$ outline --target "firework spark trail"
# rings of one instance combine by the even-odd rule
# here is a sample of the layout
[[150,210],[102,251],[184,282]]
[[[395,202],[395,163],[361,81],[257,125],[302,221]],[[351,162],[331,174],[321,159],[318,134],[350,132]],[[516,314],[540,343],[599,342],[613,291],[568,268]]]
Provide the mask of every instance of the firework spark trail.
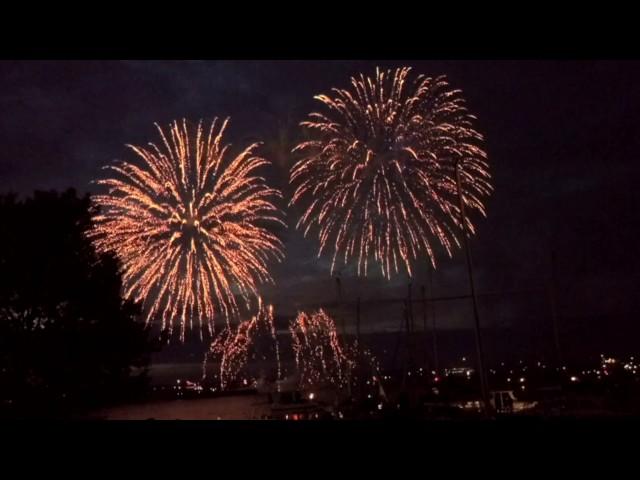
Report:
[[266,224],[282,223],[281,213],[273,203],[281,194],[266,185],[265,179],[257,175],[256,170],[270,163],[253,153],[259,144],[250,145],[234,158],[227,159],[228,145],[222,146],[222,138],[229,119],[219,122],[215,118],[207,132],[200,121],[192,137],[185,121],[172,123],[167,131],[156,125],[162,141],[159,147],[151,142],[147,147],[129,146],[139,158],[137,163],[124,162],[107,167],[111,175],[96,182],[107,189],[107,193],[93,196],[93,201],[99,208],[89,235],[100,252],[113,251],[121,262],[126,297],[143,302],[147,323],[160,316],[163,329],[167,328],[170,334],[176,321],[180,326],[180,339],[184,340],[186,325],[193,329],[194,319],[198,322],[201,337],[204,327],[213,335],[215,318],[222,316],[229,327],[231,318],[237,318],[240,312],[237,297],[250,309],[251,299],[258,298],[259,283],[273,281],[267,268],[269,258],[283,259],[283,245],[275,235],[265,228]]
[[224,328],[216,337],[210,348],[209,355],[220,359],[219,376],[221,389],[225,389],[229,383],[236,379],[247,362],[248,354],[248,350],[251,343],[252,330],[255,329],[256,324],[255,319],[241,322],[234,331],[229,327]]
[[[333,319],[320,309],[312,314],[300,313],[290,324],[291,344],[302,387],[315,387],[325,385],[332,385],[336,387],[345,387],[348,382],[358,383],[377,376],[379,369],[378,361],[369,350],[360,348],[356,343],[347,346],[340,339]],[[272,305],[265,308],[260,305],[258,314],[249,320],[240,323],[235,329],[228,327],[218,333],[204,359],[202,381],[207,378],[207,362],[213,360],[219,362],[218,375],[220,387],[224,390],[230,387],[241,375],[252,360],[267,360],[259,351],[258,338],[268,339],[273,347],[274,355],[270,360],[275,360],[277,369],[277,380],[281,379],[281,364],[279,343],[276,334]]]
[[340,343],[334,320],[321,309],[309,315],[301,311],[291,323],[289,327],[296,364],[300,375],[300,383],[305,386],[315,386],[326,383],[342,386],[348,381],[348,375],[351,360],[346,355]]
[[282,373],[280,352],[279,343],[277,339],[277,333],[275,328],[275,324],[273,314],[273,306],[269,304],[268,311],[268,323],[272,341],[275,347],[276,358],[277,368],[277,375],[276,379],[279,380],[282,378]]
[[[332,274],[339,256],[345,265],[353,256],[357,259],[357,273],[367,275],[370,256],[378,263],[384,277],[390,278],[392,271],[398,273],[400,264],[412,275],[411,262],[425,251],[435,268],[432,238],[437,239],[451,257],[453,247],[460,247],[457,236],[461,226],[455,175],[456,163],[460,162],[462,188],[467,209],[485,214],[482,198],[491,194],[489,167],[481,145],[483,138],[473,127],[474,117],[467,112],[460,91],[450,89],[445,77],[430,78],[421,75],[409,82],[409,67],[392,71],[376,71],[376,77],[351,78],[352,89],[332,89],[333,95],[315,96],[325,107],[325,113],[313,113],[301,124],[313,137],[293,149],[304,157],[292,166],[289,180],[296,188],[290,204],[300,203],[305,209],[297,225],[307,235],[312,228],[317,228],[320,243],[318,257],[326,250],[333,249]],[[473,223],[466,217],[467,228],[474,233]]]
[[274,324],[273,308],[270,304],[265,310],[260,302],[257,315],[246,321],[241,322],[234,330],[228,326],[218,333],[204,359],[202,380],[206,379],[206,364],[209,359],[219,360],[219,372],[220,388],[225,389],[235,380],[239,377],[251,357],[255,355],[256,341],[260,333],[265,333],[273,343],[275,352],[277,371],[277,379],[280,379],[281,371],[280,352]]

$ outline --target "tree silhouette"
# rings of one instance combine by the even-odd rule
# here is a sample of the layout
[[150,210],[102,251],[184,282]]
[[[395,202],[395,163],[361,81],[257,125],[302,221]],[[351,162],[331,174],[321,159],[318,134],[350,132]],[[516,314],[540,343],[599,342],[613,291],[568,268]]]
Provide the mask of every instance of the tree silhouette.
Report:
[[150,339],[144,324],[136,320],[140,307],[121,299],[121,280],[114,257],[97,254],[84,234],[90,223],[91,208],[88,196],[79,198],[73,189],[62,193],[36,191],[32,197],[20,202],[15,195],[0,195],[0,391],[1,411],[12,415],[43,416],[56,415],[116,400],[139,390],[146,382],[146,369],[150,354],[156,346]]

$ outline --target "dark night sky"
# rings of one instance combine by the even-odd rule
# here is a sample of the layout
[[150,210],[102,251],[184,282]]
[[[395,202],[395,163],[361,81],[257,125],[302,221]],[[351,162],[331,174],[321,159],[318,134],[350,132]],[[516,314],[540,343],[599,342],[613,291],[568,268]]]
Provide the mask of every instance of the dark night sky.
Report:
[[[550,274],[550,252],[553,245],[557,253],[560,315],[581,318],[598,328],[618,317],[633,318],[638,310],[637,287],[640,263],[637,253],[640,128],[640,62],[586,61],[321,61],[31,62],[0,62],[0,190],[27,194],[36,189],[61,189],[72,186],[82,193],[91,189],[89,182],[100,174],[100,167],[128,153],[123,144],[155,140],[154,121],[164,125],[176,118],[196,119],[230,115],[229,140],[237,144],[259,139],[266,143],[261,153],[275,163],[268,177],[287,194],[286,173],[292,159],[288,154],[298,135],[297,123],[315,106],[312,96],[336,86],[346,86],[350,75],[373,72],[376,67],[414,66],[414,72],[448,76],[453,87],[462,89],[485,137],[496,190],[487,203],[488,218],[477,219],[478,235],[472,242],[479,292],[493,292],[544,286]],[[264,294],[282,314],[290,314],[306,304],[335,300],[335,288],[326,259],[315,260],[316,240],[305,240],[292,228],[283,233],[287,249],[287,260],[274,268],[278,288],[264,288]],[[361,294],[367,327],[375,330],[398,326],[399,307],[367,307],[366,299],[405,295],[407,276],[397,276],[389,283],[376,276],[360,281],[347,269],[342,272],[344,296],[350,300]],[[482,322],[494,326],[526,325],[535,330],[535,320],[549,315],[545,296],[537,294],[503,296],[482,300]],[[463,254],[450,259],[440,254],[438,271],[434,276],[435,295],[453,295],[467,292]],[[443,327],[454,328],[472,325],[467,301],[438,304],[437,315]],[[427,277],[424,267],[418,271],[414,284],[422,285]],[[290,225],[296,212],[288,211]]]

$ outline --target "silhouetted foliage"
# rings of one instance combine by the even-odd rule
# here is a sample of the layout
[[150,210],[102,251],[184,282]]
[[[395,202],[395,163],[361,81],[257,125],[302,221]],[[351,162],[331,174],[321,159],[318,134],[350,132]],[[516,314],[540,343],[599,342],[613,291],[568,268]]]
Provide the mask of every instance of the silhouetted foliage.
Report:
[[155,345],[143,323],[137,320],[139,309],[135,304],[121,300],[121,280],[114,257],[97,254],[84,234],[90,223],[90,203],[88,197],[79,198],[73,189],[63,193],[49,192],[35,192],[32,198],[20,201],[13,195],[0,196],[0,400],[4,411],[10,410],[11,414],[46,416],[94,406],[130,395],[145,385],[146,367]]

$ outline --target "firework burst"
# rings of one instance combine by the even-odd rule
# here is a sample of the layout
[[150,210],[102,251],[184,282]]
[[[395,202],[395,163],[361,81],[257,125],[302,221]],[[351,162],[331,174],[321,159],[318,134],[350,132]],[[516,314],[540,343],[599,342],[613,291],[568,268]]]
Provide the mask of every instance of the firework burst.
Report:
[[322,310],[320,310],[309,315],[301,311],[291,323],[289,328],[292,341],[292,346],[298,371],[300,375],[300,381],[303,386],[315,386],[326,383],[343,387],[348,380],[348,376],[352,361],[348,357],[341,345],[333,319]]
[[[473,127],[474,117],[467,112],[460,90],[451,90],[445,77],[432,78],[421,75],[409,82],[409,67],[392,71],[376,71],[375,77],[351,78],[351,89],[332,89],[333,94],[315,96],[325,107],[324,113],[312,113],[301,125],[310,133],[311,139],[298,145],[294,150],[303,156],[291,169],[290,182],[296,186],[291,204],[300,203],[305,209],[297,225],[307,235],[313,226],[317,228],[320,244],[318,255],[333,248],[332,273],[339,259],[345,264],[355,256],[359,275],[366,275],[371,256],[379,265],[383,276],[388,278],[402,266],[412,275],[412,261],[425,252],[435,267],[433,240],[441,244],[451,257],[453,247],[459,247],[458,236],[462,225],[457,201],[456,168],[460,168],[463,195],[467,211],[477,211],[485,215],[482,199],[491,193],[490,176],[485,152],[481,149],[482,137]],[[469,232],[474,232],[473,223],[465,218]]]
[[[219,366],[218,376],[221,389],[225,389],[239,377],[251,359],[258,360],[274,360],[277,368],[277,380],[281,375],[281,366],[279,346],[275,328],[272,305],[264,309],[261,302],[257,314],[249,320],[242,322],[234,329],[228,326],[218,333],[205,356],[203,364],[203,381],[208,373],[206,367],[209,359],[218,360]],[[258,343],[261,338],[267,342],[275,354],[275,358],[267,358],[265,352]]]
[[231,327],[227,327],[217,334],[215,339],[211,346],[209,351],[205,357],[205,364],[203,378],[206,373],[206,363],[208,356],[219,360],[219,376],[220,386],[223,390],[234,380],[238,377],[241,371],[245,366],[247,362],[249,349],[252,341],[253,332],[256,327],[255,318],[251,320],[241,322],[234,331]]
[[213,335],[215,318],[223,317],[229,326],[230,319],[237,318],[241,304],[249,309],[253,299],[258,298],[259,283],[273,281],[267,269],[268,258],[282,259],[282,243],[265,227],[269,224],[283,223],[273,201],[281,194],[266,185],[265,179],[257,175],[256,170],[269,163],[253,153],[259,144],[252,144],[235,157],[228,159],[228,145],[222,147],[222,137],[228,122],[215,119],[206,131],[199,121],[194,136],[190,136],[186,121],[172,123],[167,131],[156,125],[162,142],[157,146],[151,143],[146,147],[128,145],[139,158],[137,163],[124,162],[107,167],[110,176],[97,182],[107,189],[107,193],[94,196],[92,201],[99,207],[90,236],[99,251],[113,251],[121,262],[126,297],[143,303],[147,322],[160,317],[163,329],[173,330],[174,324],[180,324],[180,338],[184,339],[186,325],[192,328],[195,321],[199,327],[200,335],[205,327]]

